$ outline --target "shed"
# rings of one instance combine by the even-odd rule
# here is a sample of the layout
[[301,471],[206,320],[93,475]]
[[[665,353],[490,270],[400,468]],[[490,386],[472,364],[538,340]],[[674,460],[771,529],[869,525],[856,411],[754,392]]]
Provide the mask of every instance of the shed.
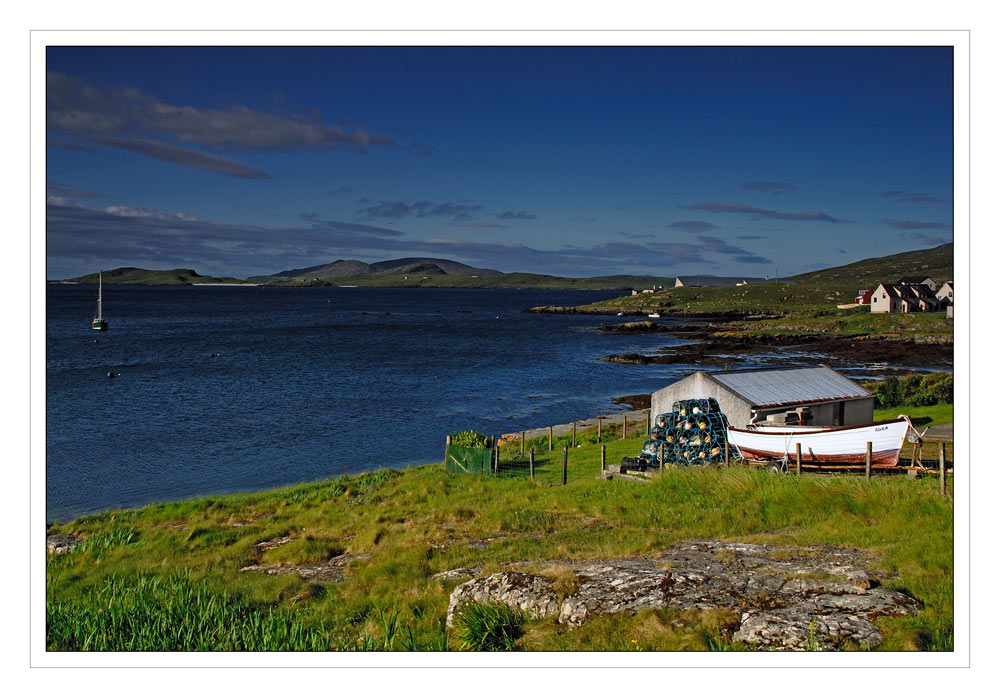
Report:
[[712,397],[716,399],[731,425],[741,427],[752,422],[766,421],[769,414],[781,419],[785,413],[806,408],[811,418],[806,424],[845,426],[872,423],[875,397],[862,386],[824,365],[813,367],[783,368],[716,372],[697,371],[651,395],[651,414],[671,413],[674,401]]

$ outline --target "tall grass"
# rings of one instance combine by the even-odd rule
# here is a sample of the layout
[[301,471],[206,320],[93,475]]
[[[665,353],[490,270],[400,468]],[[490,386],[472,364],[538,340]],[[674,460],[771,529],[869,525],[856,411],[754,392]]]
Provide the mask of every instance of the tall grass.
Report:
[[528,619],[525,613],[497,603],[470,603],[455,611],[456,638],[459,649],[469,651],[509,651],[515,649],[515,643],[523,634],[522,625]]
[[192,582],[187,574],[175,574],[168,577],[142,576],[132,580],[114,576],[80,601],[57,601],[49,594],[47,614],[47,648],[53,651],[292,651],[330,649],[330,636],[322,623],[307,624],[297,613],[246,602],[227,594],[212,593],[204,582]]

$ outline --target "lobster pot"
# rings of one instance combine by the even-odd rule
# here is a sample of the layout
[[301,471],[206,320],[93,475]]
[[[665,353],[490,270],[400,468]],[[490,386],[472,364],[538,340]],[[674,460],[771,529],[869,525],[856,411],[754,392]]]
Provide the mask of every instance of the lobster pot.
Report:
[[695,415],[709,413],[717,413],[721,410],[716,399],[710,397],[702,399],[693,399],[677,401],[673,402],[673,412],[677,413],[681,416]]
[[[645,442],[640,456],[652,463],[658,463],[661,444],[664,449],[664,462],[695,466],[720,461],[724,458],[728,421],[724,413],[720,412],[717,401],[713,398],[674,402],[674,411],[658,415],[650,430],[650,439]],[[664,426],[659,426],[662,419]]]

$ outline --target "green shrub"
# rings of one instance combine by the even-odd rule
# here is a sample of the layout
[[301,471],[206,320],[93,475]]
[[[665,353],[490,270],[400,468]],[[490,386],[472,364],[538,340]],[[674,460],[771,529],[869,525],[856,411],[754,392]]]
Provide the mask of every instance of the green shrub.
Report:
[[954,377],[952,373],[939,372],[927,375],[922,379],[922,386],[934,399],[936,404],[946,404],[953,403],[954,399]]
[[869,381],[865,387],[873,393],[877,409],[901,406],[927,406],[939,404],[949,404],[953,402],[953,373],[939,372],[924,375],[918,374],[907,375],[900,379],[895,376],[888,376],[883,381]]
[[514,649],[516,641],[523,633],[521,626],[527,619],[525,612],[497,603],[473,603],[462,607],[455,615],[456,636],[459,649],[467,651],[510,651]]
[[486,435],[480,434],[471,430],[467,430],[451,434],[451,441],[452,445],[460,446],[470,448],[488,448],[489,439]]

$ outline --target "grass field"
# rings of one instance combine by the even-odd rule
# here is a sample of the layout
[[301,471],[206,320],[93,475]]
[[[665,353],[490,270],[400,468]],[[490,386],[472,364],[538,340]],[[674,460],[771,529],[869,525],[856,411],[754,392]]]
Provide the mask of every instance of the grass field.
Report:
[[[910,416],[921,429],[928,426],[953,423],[954,419],[954,404],[939,404],[928,406],[902,406],[887,408],[879,408],[874,410],[874,421],[892,420],[902,413]],[[925,422],[926,418],[930,420]]]
[[[460,582],[431,579],[434,573],[460,567],[481,567],[484,575],[516,562],[655,554],[673,543],[697,537],[790,545],[842,545],[867,550],[877,558],[887,586],[910,593],[926,604],[917,616],[877,620],[886,640],[881,650],[951,650],[953,629],[952,502],[938,495],[936,479],[875,478],[870,484],[858,476],[781,476],[741,467],[672,469],[650,484],[599,480],[600,448],[586,432],[569,453],[568,485],[560,487],[562,440],[549,455],[547,438],[534,443],[540,461],[538,480],[447,475],[440,463],[401,471],[380,471],[264,492],[205,498],[97,514],[54,526],[52,532],[74,532],[86,543],[70,554],[49,557],[47,568],[47,644],[50,650],[441,650],[475,646],[443,627],[450,590]],[[750,649],[725,642],[721,630],[725,613],[663,610],[594,619],[578,629],[566,629],[550,621],[524,622],[505,640],[519,650],[689,650]],[[341,584],[303,581],[294,575],[269,576],[238,571],[250,563],[289,565],[322,561],[342,551],[358,555]],[[621,439],[605,430],[608,463],[638,452],[643,436]],[[260,553],[254,544],[290,536],[294,542]],[[561,571],[542,566],[557,582]]]

